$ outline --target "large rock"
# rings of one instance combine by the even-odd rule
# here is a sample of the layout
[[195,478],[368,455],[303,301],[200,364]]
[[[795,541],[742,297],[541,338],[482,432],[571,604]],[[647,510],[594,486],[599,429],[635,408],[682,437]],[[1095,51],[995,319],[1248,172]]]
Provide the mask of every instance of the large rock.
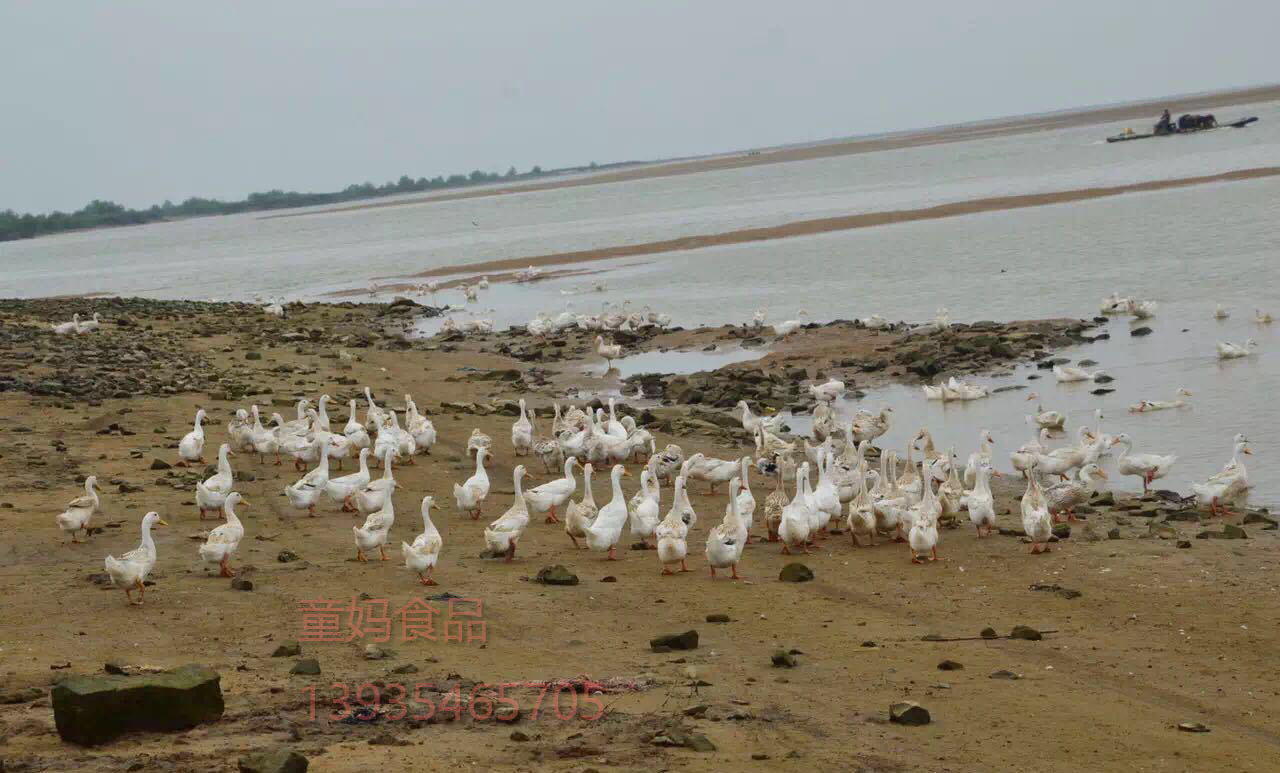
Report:
[[578,577],[562,565],[557,565],[546,567],[539,571],[536,578],[538,582],[548,585],[559,585],[566,586],[577,585],[579,581]]
[[651,649],[655,652],[666,652],[676,650],[692,650],[698,648],[699,636],[696,630],[690,630],[680,634],[673,634],[660,636],[650,641]]
[[307,758],[298,752],[285,748],[278,748],[250,753],[240,758],[238,762],[239,773],[304,773],[308,770],[309,762]]
[[927,709],[914,702],[908,701],[895,703],[890,706],[890,721],[899,724],[915,726],[930,724],[932,718]]
[[219,674],[208,667],[191,664],[166,672],[133,676],[90,676],[69,678],[55,685],[51,694],[57,731],[63,740],[82,745],[101,744],[127,732],[139,730],[167,731],[188,729],[202,723],[215,721],[222,716],[224,707]]

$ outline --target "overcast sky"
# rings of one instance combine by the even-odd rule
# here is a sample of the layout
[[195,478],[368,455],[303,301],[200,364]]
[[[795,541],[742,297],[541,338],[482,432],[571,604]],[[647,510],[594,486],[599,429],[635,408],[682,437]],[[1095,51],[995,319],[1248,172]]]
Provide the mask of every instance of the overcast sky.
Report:
[[1275,51],[1280,12],[1278,0],[1165,0],[949,0],[870,3],[847,0],[546,0],[395,2],[129,0],[118,2],[0,0],[0,210],[76,209],[93,197],[138,206],[195,195],[236,198],[265,189],[332,190],[357,182],[464,172],[688,155],[892,130],[1280,80]]

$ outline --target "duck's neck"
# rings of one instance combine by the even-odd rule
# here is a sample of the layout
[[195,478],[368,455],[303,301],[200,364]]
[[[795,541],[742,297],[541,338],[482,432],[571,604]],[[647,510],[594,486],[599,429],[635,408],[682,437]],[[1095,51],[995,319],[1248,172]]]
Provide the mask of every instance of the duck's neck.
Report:
[[368,454],[363,451],[367,450],[363,448],[359,458],[360,469],[359,471],[362,476],[367,479],[370,475],[370,471],[368,465]]
[[141,547],[150,554],[154,554],[155,550],[155,545],[151,533],[151,524],[148,520],[144,519],[141,529]]
[[977,471],[974,490],[980,494],[989,494],[989,473],[988,468],[984,466],[980,466]]
[[621,479],[623,470],[620,466],[616,466],[611,474],[612,497],[614,501],[622,501],[624,497],[621,484]]
[[475,475],[482,475],[485,473],[484,464],[484,453],[480,451],[477,451],[476,458],[476,466]]
[[[583,504],[591,508],[597,508],[592,490],[591,483],[592,468],[587,466],[584,470],[584,487]],[[645,480],[642,476],[642,488]]]
[[393,480],[392,465],[392,460],[393,454],[390,452],[384,455],[384,474],[383,476],[384,480]]
[[225,447],[221,447],[219,451],[218,470],[220,474],[230,476],[232,473],[228,457],[228,449]]
[[513,478],[515,502],[519,503],[523,503],[523,496],[521,480],[523,476],[517,472],[513,474]]
[[224,503],[224,516],[227,523],[237,527],[241,527],[241,522],[234,510],[232,504],[228,501]]
[[357,401],[353,399],[349,401],[349,423],[357,423],[356,417],[357,407]]
[[430,517],[430,509],[431,505],[425,502],[422,506],[423,532],[427,534],[436,530]]

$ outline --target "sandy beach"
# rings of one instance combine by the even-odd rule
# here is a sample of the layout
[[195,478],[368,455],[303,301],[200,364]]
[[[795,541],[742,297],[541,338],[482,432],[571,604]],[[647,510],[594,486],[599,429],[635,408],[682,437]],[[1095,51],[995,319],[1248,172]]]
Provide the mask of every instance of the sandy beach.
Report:
[[617,171],[523,185],[491,186],[441,195],[402,198],[305,211],[263,215],[263,219],[301,217],[326,213],[401,206],[604,184],[779,163],[817,159],[995,137],[1128,120],[1154,123],[1161,110],[1168,109],[1175,115],[1190,111],[1201,111],[1280,99],[1280,85],[1268,85],[1198,95],[1155,99],[1115,106],[1079,109],[1044,115],[1003,118],[957,126],[940,126],[864,138],[842,139],[761,149],[700,158],[637,164]]
[[[978,540],[966,520],[943,530],[937,563],[911,565],[904,545],[852,546],[848,532],[832,533],[812,554],[788,557],[762,538],[747,546],[738,581],[709,577],[702,546],[727,501],[698,482],[690,494],[700,519],[689,536],[690,573],[664,578],[653,551],[620,549],[618,562],[573,547],[560,526],[533,520],[513,562],[481,558],[483,526],[512,503],[512,466],[527,463],[534,484],[552,479],[536,458],[516,458],[509,442],[515,399],[527,398],[544,433],[552,404],[570,387],[595,388],[601,367],[584,332],[537,341],[521,331],[409,340],[403,331],[429,310],[409,303],[291,306],[282,321],[250,305],[104,299],[0,302],[0,438],[0,474],[7,483],[0,499],[3,674],[0,707],[0,760],[5,771],[230,770],[242,754],[266,748],[297,750],[320,772],[467,766],[524,770],[1093,770],[1271,770],[1280,748],[1271,654],[1279,644],[1273,604],[1277,533],[1268,514],[1242,511],[1221,520],[1155,496],[1099,498],[1045,555],[1032,555],[1020,537],[1019,483],[1006,478],[996,486],[1000,533]],[[740,394],[758,410],[806,403],[800,384],[833,374],[856,388],[879,383],[920,383],[924,371],[975,372],[1044,357],[1089,335],[1090,321],[1053,320],[959,326],[944,332],[870,331],[846,322],[811,326],[780,342],[733,326],[621,337],[628,352],[722,344],[770,347],[766,358],[663,383],[665,397],[623,406],[665,444],[729,459],[747,452],[751,443],[722,404]],[[253,587],[242,592],[197,559],[199,540],[215,521],[199,521],[191,489],[208,471],[171,467],[198,406],[209,411],[205,460],[212,462],[234,409],[254,403],[292,419],[296,398],[331,394],[331,419],[339,428],[366,385],[381,404],[399,410],[409,392],[440,431],[431,455],[400,465],[389,561],[356,562],[351,527],[361,521],[325,501],[315,518],[292,509],[281,490],[301,474],[246,453],[233,457],[247,533],[232,564]],[[220,721],[177,733],[134,734],[92,749],[65,744],[56,733],[47,689],[64,676],[101,673],[108,662],[126,671],[203,663],[219,672],[227,710]],[[298,656],[271,657],[280,644],[301,638],[304,599],[389,600],[392,610],[440,592],[483,601],[484,642],[384,641],[382,658],[368,659],[364,636],[345,642],[303,642]],[[507,682],[521,712],[514,722],[475,718],[483,712],[348,724],[328,718],[340,686],[424,684],[433,701],[457,685],[464,697]],[[158,561],[143,607],[129,607],[123,591],[94,582],[105,557],[137,546],[139,519],[153,509],[169,522],[156,534]],[[435,588],[424,588],[402,564],[399,545],[420,531],[419,499],[434,494],[444,545]],[[479,522],[455,510],[450,489],[472,472],[465,445],[474,427],[493,437],[492,490]],[[540,681],[582,676],[606,685],[598,718],[580,708],[533,717]],[[86,544],[66,545],[53,520],[89,473],[101,480],[104,507]],[[47,324],[97,310],[106,320],[97,335],[53,337]],[[926,727],[889,723],[889,705],[916,700],[932,715]],[[697,649],[655,653],[651,638],[697,630]],[[559,563],[579,577],[575,586],[540,585],[538,571]],[[782,566],[798,559],[815,573],[810,583],[779,582]],[[1242,527],[1248,539],[1196,538],[1224,531],[1224,522]],[[290,675],[303,657],[318,659],[319,675]],[[600,505],[610,500],[608,477],[596,474],[593,489]],[[1023,437],[998,438],[999,468]],[[1007,638],[1019,624],[1041,632],[1038,641]],[[762,512],[768,484],[756,476],[751,486]],[[1180,731],[1179,723],[1202,723],[1211,733]]]

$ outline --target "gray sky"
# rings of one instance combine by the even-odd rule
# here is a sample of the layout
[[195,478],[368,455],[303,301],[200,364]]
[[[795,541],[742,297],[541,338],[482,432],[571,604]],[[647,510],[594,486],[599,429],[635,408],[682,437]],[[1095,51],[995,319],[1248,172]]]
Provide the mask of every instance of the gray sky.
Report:
[[196,194],[230,199],[265,189],[334,190],[355,182],[466,172],[698,154],[1275,81],[1280,77],[1274,53],[1280,10],[1277,0],[1220,0],[1216,2],[1088,0],[954,0],[865,3],[847,0],[733,1],[510,0],[505,2],[392,2],[131,0],[127,2],[0,2],[0,210],[76,209],[97,196],[135,207]]

